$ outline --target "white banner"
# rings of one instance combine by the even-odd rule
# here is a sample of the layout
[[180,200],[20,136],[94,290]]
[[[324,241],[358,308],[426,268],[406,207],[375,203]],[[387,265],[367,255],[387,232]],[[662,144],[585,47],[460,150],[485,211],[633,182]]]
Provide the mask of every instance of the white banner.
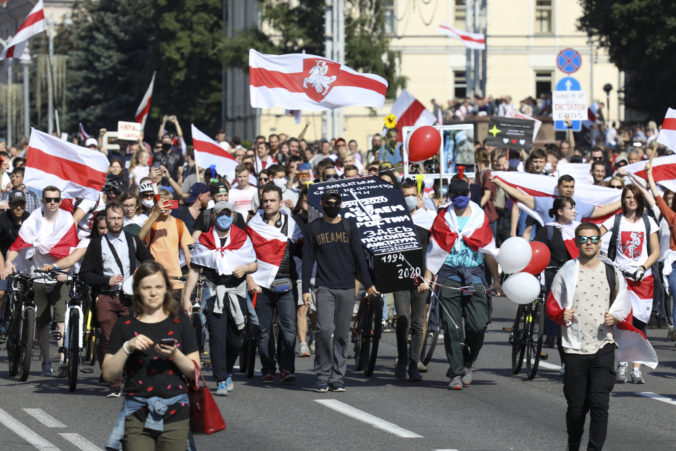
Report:
[[118,121],[118,140],[138,141],[141,135],[141,124],[136,122],[130,122]]
[[553,91],[553,120],[558,121],[564,121],[567,117],[571,120],[587,120],[588,116],[587,95],[586,91]]

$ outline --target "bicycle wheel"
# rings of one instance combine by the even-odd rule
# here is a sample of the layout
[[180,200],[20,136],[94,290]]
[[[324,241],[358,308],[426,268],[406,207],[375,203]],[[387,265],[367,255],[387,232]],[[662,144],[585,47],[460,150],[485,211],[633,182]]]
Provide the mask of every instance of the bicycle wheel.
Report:
[[21,338],[22,320],[20,311],[17,307],[12,309],[10,323],[8,329],[8,333],[6,345],[7,349],[9,365],[9,377],[15,377],[18,373],[20,365],[20,351],[19,353]]
[[364,375],[369,378],[373,373],[376,363],[379,344],[382,332],[382,320],[383,298],[379,296],[371,301],[371,314],[369,315],[370,323],[370,350],[368,359],[363,360],[368,363],[364,370]]
[[20,347],[19,348],[19,353],[21,365],[21,371],[19,379],[22,381],[26,381],[30,372],[30,368],[32,359],[32,353],[35,331],[35,311],[32,307],[25,310],[22,326]]
[[428,330],[428,332],[424,338],[423,341],[421,353],[421,361],[424,365],[428,365],[433,355],[440,333],[441,329],[439,327],[436,331],[432,331]]
[[531,319],[527,339],[526,355],[527,369],[527,376],[529,380],[532,380],[536,375],[540,361],[544,334],[544,303],[540,299],[533,310],[531,308]]
[[512,374],[518,374],[522,367],[525,351],[525,342],[524,337],[526,330],[524,327],[526,319],[526,307],[520,305],[517,309],[516,316],[512,332],[513,333],[512,350]]
[[77,309],[72,309],[69,319],[67,335],[69,344],[66,357],[68,361],[67,367],[68,387],[70,391],[75,391],[77,383],[77,376],[80,362],[79,343],[80,334],[79,313]]

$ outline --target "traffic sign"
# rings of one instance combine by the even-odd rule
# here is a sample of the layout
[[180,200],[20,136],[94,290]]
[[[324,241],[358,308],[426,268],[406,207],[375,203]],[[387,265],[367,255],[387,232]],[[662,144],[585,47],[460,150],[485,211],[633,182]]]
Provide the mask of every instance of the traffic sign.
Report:
[[560,51],[557,56],[556,59],[557,68],[567,74],[573,73],[580,69],[582,62],[582,58],[580,54],[577,50],[571,48],[567,48]]
[[[565,77],[557,82],[555,89],[557,91],[581,91],[581,87],[580,82],[576,79],[572,77]],[[568,129],[564,121],[554,121],[554,129],[557,131],[567,131]],[[581,120],[572,120],[572,131],[578,132],[581,131]]]

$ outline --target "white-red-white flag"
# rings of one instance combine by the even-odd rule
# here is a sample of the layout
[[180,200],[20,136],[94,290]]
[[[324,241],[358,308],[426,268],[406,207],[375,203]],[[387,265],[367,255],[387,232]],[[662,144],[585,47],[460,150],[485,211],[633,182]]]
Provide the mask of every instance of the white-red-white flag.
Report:
[[58,259],[68,256],[71,252],[71,248],[77,246],[79,241],[73,216],[64,210],[58,210],[53,227],[50,227],[51,232],[47,233],[43,230],[44,217],[42,209],[38,208],[26,219],[19,230],[18,236],[9,249],[11,251],[18,251],[27,250],[23,256],[26,261],[32,258],[36,250],[42,254],[51,256]]
[[207,232],[201,234],[191,253],[191,262],[204,267],[208,267],[217,271],[219,275],[231,275],[234,268],[252,263],[256,261],[256,255],[251,241],[245,231],[234,225],[230,228],[229,241],[225,246],[220,246],[220,242],[214,226]]
[[289,215],[287,216],[288,224],[286,235],[282,234],[280,229],[266,223],[263,219],[260,214],[256,214],[249,222],[247,226],[247,232],[253,245],[258,261],[258,270],[250,275],[257,284],[268,289],[274,280],[284,255],[289,240],[294,243],[302,240],[302,230]]
[[43,1],[39,0],[35,5],[10,41],[7,44],[0,56],[0,61],[9,58],[20,58],[24,52],[27,42],[29,38],[46,30],[46,23],[44,13]]
[[[652,165],[653,169],[652,171],[656,184],[657,184],[673,192],[676,192],[676,155],[670,155],[668,156],[658,157],[653,159]],[[626,172],[631,173],[647,181],[647,175],[644,169],[647,161],[640,161],[623,167]]]
[[676,109],[668,108],[660,131],[656,141],[668,147],[673,150],[676,150]]
[[67,142],[43,132],[32,128],[27,153],[24,183],[27,186],[38,189],[43,189],[48,186],[55,186],[60,189],[63,198],[82,198],[94,200],[98,200],[106,178],[109,162],[106,156],[101,152]]
[[193,141],[195,163],[201,168],[208,168],[212,165],[214,165],[218,173],[225,176],[231,181],[235,180],[235,169],[238,163],[232,154],[225,150],[214,140],[191,124],[191,130]]
[[472,33],[452,27],[451,27],[443,23],[439,25],[439,31],[449,37],[462,41],[465,46],[470,49],[484,50],[486,46],[485,36],[482,34]]
[[149,86],[143,97],[141,102],[136,111],[135,116],[135,122],[140,123],[142,131],[144,129],[146,121],[149,111],[151,103],[155,77],[156,73],[154,72]]
[[402,142],[403,138],[402,127],[409,126],[417,126],[433,125],[437,120],[433,113],[426,109],[422,103],[406,90],[403,90],[392,105],[391,113],[396,117],[396,127],[399,133],[398,137],[398,141]]
[[250,98],[252,107],[267,108],[278,106],[288,109],[309,110],[322,110],[353,106],[366,106],[381,108],[384,102],[388,84],[386,80],[378,75],[358,72],[347,66],[319,56],[304,54],[271,55],[259,53],[250,48],[249,55]]

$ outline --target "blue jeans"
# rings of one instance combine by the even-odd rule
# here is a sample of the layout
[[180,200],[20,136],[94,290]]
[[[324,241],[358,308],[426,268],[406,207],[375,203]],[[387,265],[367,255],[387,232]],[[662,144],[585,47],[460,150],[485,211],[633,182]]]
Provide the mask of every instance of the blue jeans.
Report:
[[[673,324],[676,324],[676,308],[675,310],[676,304],[676,262],[672,266],[672,272],[668,275],[669,290],[673,301],[672,306],[672,312]],[[669,300],[665,300],[665,305],[667,301]]]
[[[285,293],[274,293],[263,287],[262,292],[258,294],[255,309],[258,317],[260,328],[260,333],[257,340],[257,344],[261,361],[263,374],[275,374],[278,362],[280,371],[287,371],[291,373],[295,371],[296,318],[296,299],[295,288]],[[273,316],[276,309],[279,328],[280,338],[276,355],[272,352],[270,340],[272,335]]]

